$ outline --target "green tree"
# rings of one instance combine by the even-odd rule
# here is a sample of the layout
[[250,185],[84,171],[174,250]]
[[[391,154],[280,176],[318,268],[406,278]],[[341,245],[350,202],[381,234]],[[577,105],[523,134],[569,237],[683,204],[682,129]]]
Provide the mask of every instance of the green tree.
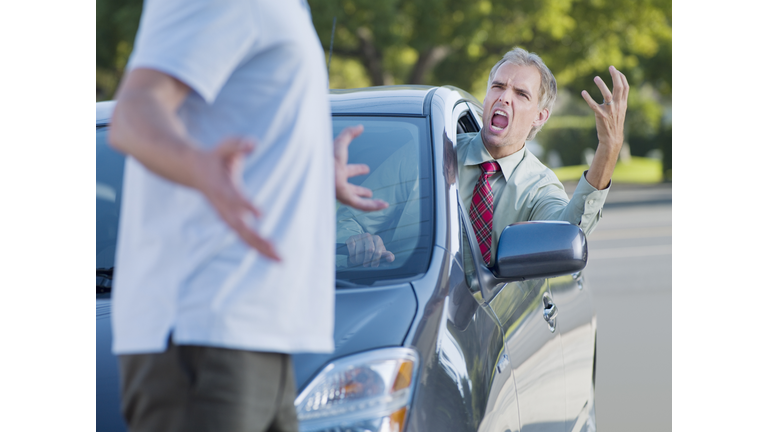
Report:
[[[566,136],[579,148],[596,145],[596,137],[577,131],[547,133],[565,128],[588,129],[594,127],[585,118],[591,115],[578,94],[585,88],[598,101],[603,99],[592,80],[598,74],[611,86],[607,67],[612,64],[626,74],[632,88],[625,131],[634,154],[643,154],[652,148],[661,148],[666,156],[671,154],[671,124],[663,122],[664,114],[670,110],[672,89],[671,0],[513,0],[497,1],[421,0],[417,2],[401,0],[309,0],[314,24],[324,49],[329,50],[334,18],[336,22],[332,62],[329,73],[330,88],[347,88],[373,85],[406,84],[454,85],[468,90],[481,100],[485,96],[488,70],[504,53],[516,46],[538,53],[555,74],[562,99],[571,99],[571,103],[559,103],[552,118],[539,136],[546,147],[555,135]],[[112,98],[133,46],[142,6],[142,0],[97,0],[97,100]],[[665,167],[671,167],[671,160],[665,160]]]
[[97,100],[111,99],[121,78],[129,56],[133,48],[133,44],[138,27],[142,8],[142,0],[96,0],[96,94]]
[[473,10],[477,8],[474,3],[455,0],[424,0],[417,2],[394,0],[315,0],[310,2],[314,23],[324,47],[329,50],[334,17],[336,21],[333,55],[356,60],[364,67],[373,85],[385,85],[406,83],[415,84],[424,84],[430,81],[432,70],[454,51],[461,49],[465,40],[469,39],[476,26],[471,24]]

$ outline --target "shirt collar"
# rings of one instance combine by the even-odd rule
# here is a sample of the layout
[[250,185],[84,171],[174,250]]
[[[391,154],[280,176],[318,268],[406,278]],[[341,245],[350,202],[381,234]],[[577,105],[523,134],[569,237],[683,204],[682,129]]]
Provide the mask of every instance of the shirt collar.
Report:
[[[485,147],[482,140],[481,133],[477,133],[477,135],[470,141],[468,151],[464,163],[465,166],[478,165],[485,162],[494,160]],[[525,145],[522,149],[510,155],[496,160],[500,166],[506,181],[508,181],[513,171],[522,160],[526,151]]]

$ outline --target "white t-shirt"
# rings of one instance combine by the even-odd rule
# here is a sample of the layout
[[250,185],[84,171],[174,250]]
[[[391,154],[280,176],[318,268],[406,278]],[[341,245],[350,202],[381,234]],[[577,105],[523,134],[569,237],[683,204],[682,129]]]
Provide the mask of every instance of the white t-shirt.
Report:
[[170,333],[175,343],[275,352],[330,352],[333,348],[334,268],[335,233],[332,134],[324,55],[305,3],[300,0],[147,0],[145,4],[129,68],[152,68],[176,77],[193,89],[178,111],[190,135],[209,149],[226,136],[249,136],[257,139],[256,149],[245,161],[242,190],[264,214],[253,224],[258,232],[273,242],[283,262],[276,264],[247,247],[220,219],[201,193],[157,177],[132,158],[127,159],[113,293],[113,351],[117,354],[163,352]]

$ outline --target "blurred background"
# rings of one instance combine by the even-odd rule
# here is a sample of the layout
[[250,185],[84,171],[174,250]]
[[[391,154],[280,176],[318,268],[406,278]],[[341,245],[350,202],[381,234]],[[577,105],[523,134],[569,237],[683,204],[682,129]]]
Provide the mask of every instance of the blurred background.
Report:
[[[455,85],[483,100],[490,68],[508,51],[517,46],[539,54],[555,75],[558,83],[558,99],[550,119],[529,148],[560,177],[570,195],[594,153],[597,143],[594,115],[579,93],[586,89],[598,103],[603,99],[592,79],[598,74],[612,88],[608,67],[612,64],[626,75],[631,87],[625,130],[625,143],[603,213],[603,220],[589,239],[590,260],[584,276],[590,286],[598,316],[598,351],[596,397],[598,431],[672,431],[672,4],[671,0],[517,0],[495,1],[422,0],[309,0],[314,24],[330,62],[329,85],[333,89],[399,84]],[[97,0],[96,67],[96,101],[112,99],[131,51],[142,8],[142,0]]]
[[[396,84],[452,85],[465,89],[482,101],[485,95],[488,71],[504,53],[517,46],[540,55],[556,76],[559,91],[552,117],[532,145],[540,159],[556,171],[563,182],[577,178],[590,161],[597,143],[594,116],[579,94],[585,88],[598,102],[603,99],[592,80],[597,74],[611,87],[608,67],[612,64],[626,75],[631,86],[625,132],[626,146],[614,179],[621,182],[648,183],[672,180],[672,0],[515,0],[499,1],[421,0],[417,2],[397,0],[309,0],[314,25],[328,55],[332,37],[334,42],[329,74],[330,88],[337,89]],[[142,0],[97,0],[96,101],[112,98],[132,49],[142,7]]]

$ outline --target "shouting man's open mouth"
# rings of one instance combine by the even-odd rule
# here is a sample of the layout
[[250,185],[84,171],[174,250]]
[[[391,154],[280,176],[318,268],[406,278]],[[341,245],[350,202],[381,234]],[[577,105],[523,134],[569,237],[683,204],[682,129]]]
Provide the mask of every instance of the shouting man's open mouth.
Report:
[[494,132],[500,132],[504,130],[508,126],[509,122],[509,117],[507,113],[502,110],[498,109],[494,111],[494,113],[491,122],[490,129]]

